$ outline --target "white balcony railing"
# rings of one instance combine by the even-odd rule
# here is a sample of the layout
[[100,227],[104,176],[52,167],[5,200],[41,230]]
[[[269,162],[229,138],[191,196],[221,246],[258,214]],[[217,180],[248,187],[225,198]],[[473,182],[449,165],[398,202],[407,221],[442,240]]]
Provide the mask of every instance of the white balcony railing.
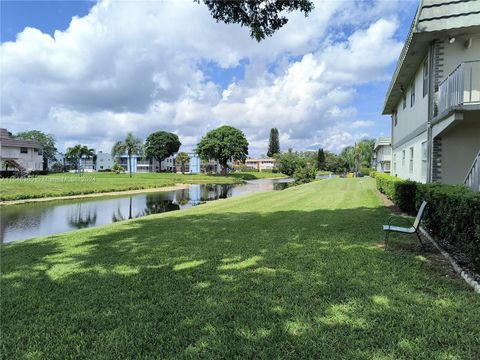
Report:
[[464,184],[468,187],[474,191],[479,192],[480,192],[480,151],[479,151],[464,181]]
[[442,114],[448,111],[453,107],[462,105],[480,103],[480,60],[476,61],[466,62],[460,64],[449,76],[440,83],[437,95],[438,114]]

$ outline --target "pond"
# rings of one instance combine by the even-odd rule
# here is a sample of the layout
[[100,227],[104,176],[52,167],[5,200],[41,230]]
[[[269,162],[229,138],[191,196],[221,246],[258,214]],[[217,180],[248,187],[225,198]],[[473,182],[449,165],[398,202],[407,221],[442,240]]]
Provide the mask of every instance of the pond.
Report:
[[29,203],[4,206],[0,208],[0,228],[1,242],[5,243],[70,231],[83,228],[94,227],[153,214],[184,209],[209,201],[262,191],[281,190],[287,186],[289,179],[263,179],[245,182],[245,184],[225,185],[199,184],[191,185],[186,189],[161,192],[146,193],[108,197]]

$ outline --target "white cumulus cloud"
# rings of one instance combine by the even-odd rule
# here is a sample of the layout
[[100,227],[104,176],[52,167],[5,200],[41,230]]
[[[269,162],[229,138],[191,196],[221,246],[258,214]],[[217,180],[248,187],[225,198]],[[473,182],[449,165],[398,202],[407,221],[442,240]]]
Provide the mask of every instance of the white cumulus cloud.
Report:
[[[250,140],[252,153],[265,153],[270,127],[280,128],[282,148],[308,149],[322,146],[335,152],[367,133],[374,123],[368,119],[360,119],[355,101],[357,94],[356,85],[388,79],[387,68],[395,62],[402,44],[395,36],[399,23],[391,14],[396,3],[373,2],[365,12],[365,3],[348,1],[317,2],[315,10],[306,18],[296,13],[291,14],[289,23],[272,37],[258,43],[250,38],[248,28],[214,22],[205,6],[188,0],[126,2],[105,0],[96,4],[86,16],[72,19],[69,28],[51,36],[33,28],[25,28],[14,41],[0,44],[1,108],[2,126],[14,132],[30,129],[39,129],[56,135],[60,150],[80,142],[104,151],[130,131],[144,138],[152,131],[161,130],[173,131],[180,136],[185,149],[191,149],[205,132],[224,123],[241,128]],[[223,88],[215,77],[206,78],[204,64],[214,64],[220,69],[246,67],[240,80],[228,79],[229,85]]]

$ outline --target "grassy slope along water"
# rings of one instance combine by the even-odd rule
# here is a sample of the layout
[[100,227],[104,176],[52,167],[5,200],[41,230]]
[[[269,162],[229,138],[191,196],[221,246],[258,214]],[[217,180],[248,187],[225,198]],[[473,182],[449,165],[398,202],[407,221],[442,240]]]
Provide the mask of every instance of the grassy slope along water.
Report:
[[321,181],[277,192],[260,193],[210,203],[194,208],[10,245],[2,247],[1,353],[4,358],[54,359],[93,358],[107,359],[130,358],[207,358],[416,359],[476,359],[480,349],[480,298],[458,279],[451,279],[421,255],[412,238],[393,236],[390,250],[385,252],[377,246],[382,237],[381,225],[389,214],[376,197],[372,179],[334,179]]
[[195,174],[153,173],[135,173],[130,179],[129,174],[118,174],[105,172],[87,173],[82,175],[69,173],[54,174],[46,176],[39,176],[35,178],[17,179],[0,179],[0,201],[74,195],[143,189],[171,186],[177,184],[204,183],[227,184],[239,183],[245,180],[285,177],[281,174],[265,173],[235,173],[226,177],[217,175]]

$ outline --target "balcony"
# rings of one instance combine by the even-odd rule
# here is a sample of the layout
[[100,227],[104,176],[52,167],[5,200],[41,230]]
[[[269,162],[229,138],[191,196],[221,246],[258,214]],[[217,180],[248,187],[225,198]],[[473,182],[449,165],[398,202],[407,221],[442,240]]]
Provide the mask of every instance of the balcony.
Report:
[[480,105],[480,60],[462,63],[445,79],[440,83],[437,95],[437,113],[439,117],[449,112],[455,108],[468,106],[471,105]]

